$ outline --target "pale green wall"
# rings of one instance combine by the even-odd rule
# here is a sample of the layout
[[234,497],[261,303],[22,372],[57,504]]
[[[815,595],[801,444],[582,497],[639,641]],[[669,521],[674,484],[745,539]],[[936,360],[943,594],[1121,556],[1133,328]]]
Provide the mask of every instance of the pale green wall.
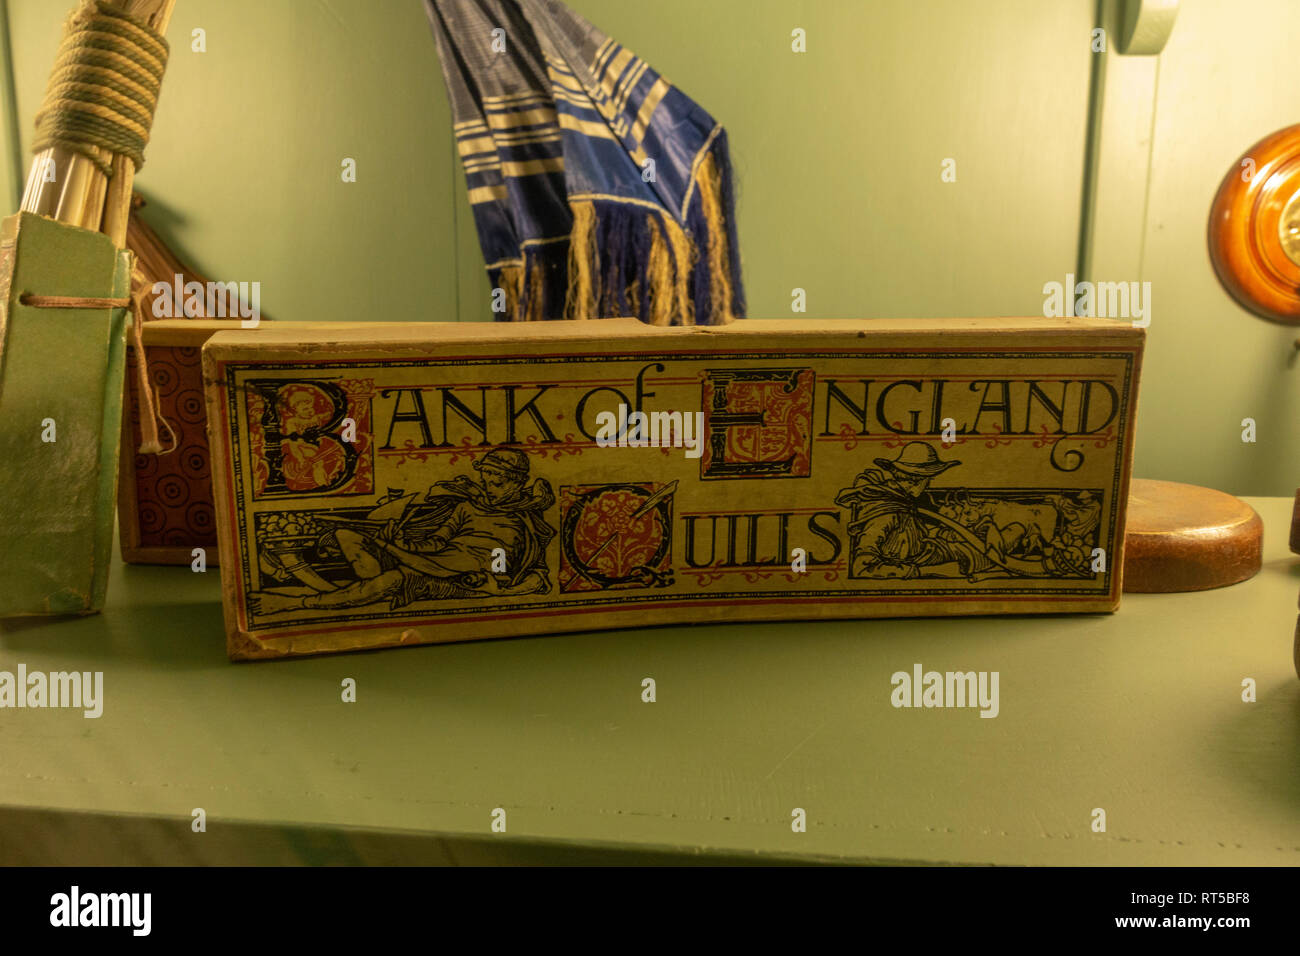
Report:
[[[1045,281],[1060,281],[1077,263],[1095,0],[571,0],[571,6],[642,56],[728,126],[740,184],[738,220],[752,316],[790,316],[791,289],[807,290],[808,318],[1040,314]],[[219,278],[261,281],[265,312],[276,320],[488,319],[488,292],[451,139],[449,115],[434,49],[420,0],[180,0],[169,32],[174,52],[140,189],[154,201],[146,216],[197,267]],[[1111,167],[1150,162],[1150,187],[1108,212],[1099,243],[1122,221],[1133,237],[1096,250],[1110,280],[1152,280],[1154,313],[1139,422],[1138,474],[1201,482],[1244,494],[1291,494],[1300,475],[1300,444],[1283,432],[1296,407],[1288,332],[1247,316],[1221,293],[1205,255],[1205,219],[1217,180],[1242,149],[1267,132],[1300,119],[1300,94],[1288,83],[1287,38],[1300,35],[1300,7],[1289,0],[1256,0],[1251,18],[1268,29],[1237,26],[1240,8],[1230,0],[1185,0],[1157,81],[1131,93],[1156,123],[1101,145]],[[18,103],[26,145],[68,0],[8,0]],[[1239,421],[1249,414],[1260,423],[1261,443],[1242,446]],[[358,183],[340,183],[339,162],[345,155],[358,159]],[[192,28],[207,29],[208,53],[189,52]],[[808,53],[791,53],[790,32],[807,30]],[[941,161],[957,161],[957,183],[940,181]]]
[[[652,4],[581,0],[572,6],[642,56],[728,127],[740,183],[739,227],[752,316],[790,316],[791,288],[806,289],[809,317],[831,318],[1041,313],[1043,277],[1065,272],[1075,255],[1087,96],[1089,0],[988,2],[916,0],[713,0],[657,0]],[[791,53],[791,29],[807,30],[807,54]],[[940,181],[941,162],[950,157],[957,161],[957,183]]]
[[[1278,129],[1300,122],[1300,88],[1295,81],[1300,24],[1300,4],[1290,0],[1254,0],[1250,5],[1223,0],[1186,0],[1160,63],[1145,241],[1140,266],[1141,278],[1153,282],[1154,313],[1149,335],[1139,422],[1137,467],[1146,474],[1214,486],[1239,494],[1293,495],[1300,484],[1300,371],[1294,346],[1300,327],[1275,325],[1250,315],[1232,301],[1218,283],[1208,257],[1206,233],[1209,210],[1221,180],[1252,144]],[[1241,421],[1250,416],[1258,423],[1258,442],[1243,445]]]
[[[575,0],[573,7],[646,58],[729,127],[741,188],[740,229],[752,315],[790,315],[791,289],[805,288],[810,317],[1017,313],[1040,310],[1042,277],[1062,272],[1073,261],[1087,89],[1089,2],[849,2],[769,0],[660,0],[650,5],[612,0]],[[158,205],[147,216],[203,270],[224,277],[261,280],[266,313],[277,319],[450,318],[472,318],[489,318],[487,293],[459,169],[454,169],[449,117],[434,47],[419,0],[179,0],[169,33],[173,54],[146,165],[137,182]],[[19,111],[29,118],[39,105],[65,6],[60,0],[10,0]],[[345,155],[358,159],[358,183],[342,184],[338,164]],[[958,182],[941,183],[940,164],[946,156],[957,160]],[[192,28],[206,29],[208,53],[189,51]],[[808,53],[791,53],[792,28],[807,30]],[[1032,133],[1019,140],[1003,134],[1012,125]]]
[[7,0],[0,0],[0,206],[6,214],[21,202],[21,189],[20,180],[23,174],[23,166],[17,134],[18,126],[14,97],[13,77],[10,60],[8,25]]
[[[215,278],[261,282],[262,307],[270,318],[295,320],[454,319],[456,314],[450,123],[443,84],[423,9],[417,1],[179,0],[168,34],[173,49],[139,189],[152,200],[145,216],[196,268]],[[10,0],[16,84],[25,146],[71,0]],[[206,29],[207,53],[190,52],[191,30]],[[357,160],[357,183],[341,182],[342,158]]]

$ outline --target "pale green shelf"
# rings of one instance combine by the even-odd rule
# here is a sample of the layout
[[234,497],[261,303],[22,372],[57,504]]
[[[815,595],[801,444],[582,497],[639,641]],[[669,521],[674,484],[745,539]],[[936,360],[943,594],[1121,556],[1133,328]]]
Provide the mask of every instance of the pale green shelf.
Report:
[[[1300,560],[1287,552],[1288,499],[1248,499],[1266,520],[1266,564],[1256,579],[1225,590],[1181,595],[1130,595],[1115,616],[956,618],[661,628],[445,645],[238,666],[225,661],[217,571],[116,566],[104,614],[0,630],[0,669],[103,670],[106,708],[98,721],[65,710],[0,710],[0,863],[258,863],[842,860],[1032,864],[1295,865],[1300,862],[1300,684],[1291,664]],[[890,704],[890,675],[917,662],[937,670],[999,670],[1001,713],[983,720],[972,710],[895,710]],[[641,702],[641,679],[656,678],[658,702]],[[341,702],[340,681],[357,680],[358,702]],[[507,833],[489,832],[495,807],[507,810]],[[808,832],[792,833],[791,810],[807,810]],[[1089,830],[1095,807],[1107,810],[1107,833]],[[207,833],[191,832],[191,810],[207,812]],[[1256,680],[1258,702],[1241,701],[1241,681]]]

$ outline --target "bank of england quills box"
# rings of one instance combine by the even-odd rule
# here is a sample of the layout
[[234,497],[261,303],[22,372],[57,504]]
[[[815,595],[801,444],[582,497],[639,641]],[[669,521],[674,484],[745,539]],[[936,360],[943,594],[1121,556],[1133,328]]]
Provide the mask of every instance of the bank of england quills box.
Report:
[[219,332],[202,350],[229,652],[239,659],[614,627],[718,621],[1100,611],[1118,607],[1142,330],[1103,319],[803,321],[744,320],[725,327],[661,329],[626,320],[581,323],[352,325],[328,331]]

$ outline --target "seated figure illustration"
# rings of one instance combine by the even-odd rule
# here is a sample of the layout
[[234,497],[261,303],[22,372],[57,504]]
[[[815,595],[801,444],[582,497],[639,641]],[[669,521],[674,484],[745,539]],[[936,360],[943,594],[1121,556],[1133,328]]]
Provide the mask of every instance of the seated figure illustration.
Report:
[[[911,578],[944,574],[944,566],[955,566],[959,576],[973,577],[996,567],[989,557],[990,548],[980,545],[971,533],[969,539],[941,532],[944,526],[931,520],[918,501],[935,477],[960,464],[957,460],[942,461],[930,443],[916,441],[906,444],[895,459],[875,458],[876,468],[866,469],[857,476],[853,486],[837,495],[836,504],[852,509],[848,528],[851,540],[850,575],[854,577]],[[944,576],[954,576],[949,569]]]
[[556,502],[552,488],[543,477],[529,482],[529,457],[519,449],[499,448],[473,463],[479,480],[464,476],[434,484],[421,504],[414,494],[384,503],[363,517],[318,513],[313,520],[334,527],[323,534],[315,546],[318,553],[341,556],[351,571],[352,581],[336,585],[303,560],[269,562],[271,574],[286,580],[291,577],[313,589],[307,594],[268,589],[249,596],[253,614],[271,614],[288,610],[350,608],[385,602],[391,610],[419,601],[545,592],[552,588],[546,562],[546,548],[556,533],[544,515]]
[[281,447],[285,486],[294,491],[306,491],[327,486],[346,467],[346,456],[342,445],[334,437],[318,435],[318,430],[329,420],[330,412],[323,398],[315,388],[300,387],[289,390],[280,409]]

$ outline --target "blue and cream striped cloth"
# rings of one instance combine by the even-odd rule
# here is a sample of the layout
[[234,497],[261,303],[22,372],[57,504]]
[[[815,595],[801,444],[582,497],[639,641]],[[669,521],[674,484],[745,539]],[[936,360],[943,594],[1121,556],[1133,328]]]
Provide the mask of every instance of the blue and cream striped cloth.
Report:
[[745,314],[726,132],[712,117],[643,61],[556,0],[425,0],[450,97],[455,134],[475,221],[501,321],[632,316],[656,325],[722,324]]

